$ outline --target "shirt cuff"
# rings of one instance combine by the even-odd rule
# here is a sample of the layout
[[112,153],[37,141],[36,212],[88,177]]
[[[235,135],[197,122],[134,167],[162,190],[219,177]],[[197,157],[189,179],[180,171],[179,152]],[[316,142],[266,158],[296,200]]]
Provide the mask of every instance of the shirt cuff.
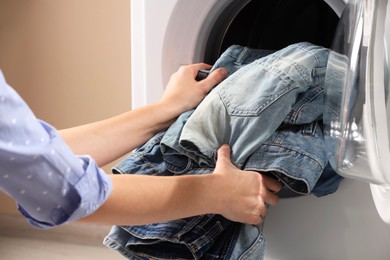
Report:
[[75,194],[73,194],[81,199],[80,203],[77,209],[72,213],[70,215],[61,208],[52,209],[51,214],[51,219],[56,219],[57,220],[49,223],[37,220],[19,205],[18,204],[18,209],[31,225],[39,228],[46,229],[76,221],[93,213],[105,202],[112,192],[112,181],[104,171],[98,167],[95,161],[90,156],[78,156],[85,169],[85,173],[74,186]]

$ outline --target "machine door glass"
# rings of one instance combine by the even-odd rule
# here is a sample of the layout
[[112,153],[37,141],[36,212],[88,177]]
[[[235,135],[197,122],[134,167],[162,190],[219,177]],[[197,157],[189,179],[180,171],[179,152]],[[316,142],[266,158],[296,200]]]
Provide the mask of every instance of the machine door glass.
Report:
[[342,15],[337,29],[329,58],[325,87],[326,91],[324,120],[326,132],[326,140],[330,161],[334,169],[344,176],[369,182],[373,184],[384,185],[390,184],[390,139],[389,135],[390,123],[389,78],[390,69],[389,64],[389,47],[390,35],[389,0],[350,0],[347,5]]

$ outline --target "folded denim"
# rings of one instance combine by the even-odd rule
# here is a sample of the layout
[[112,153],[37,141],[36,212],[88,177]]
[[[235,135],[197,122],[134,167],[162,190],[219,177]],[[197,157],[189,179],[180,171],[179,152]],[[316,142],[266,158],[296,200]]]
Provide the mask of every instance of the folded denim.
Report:
[[[176,239],[176,237],[162,238],[155,232],[157,238],[137,237],[122,227],[117,226],[113,226],[110,232],[104,240],[104,244],[110,248],[117,251],[125,257],[129,259],[145,260],[154,259],[212,259],[237,259],[231,257],[232,253],[236,254],[237,250],[235,249],[237,237],[243,233],[238,230],[241,225],[236,224],[230,225],[224,230],[219,233],[219,236],[213,236],[213,239],[219,239],[218,243],[208,242],[206,246],[208,249],[206,252],[204,247],[197,251],[198,243],[205,243],[204,239],[206,237],[199,238],[201,241],[195,241],[192,243],[186,243],[185,238],[181,238]],[[250,247],[243,243],[239,243],[243,248]],[[139,229],[143,229],[142,225]],[[244,235],[249,233],[247,231]]]

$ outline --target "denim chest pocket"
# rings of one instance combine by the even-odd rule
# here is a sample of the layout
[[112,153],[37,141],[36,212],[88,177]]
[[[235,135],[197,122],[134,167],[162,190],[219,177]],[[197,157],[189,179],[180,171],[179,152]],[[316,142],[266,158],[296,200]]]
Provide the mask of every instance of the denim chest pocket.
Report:
[[232,116],[258,116],[266,108],[289,93],[293,90],[298,88],[295,82],[287,75],[278,71],[273,71],[272,69],[262,68],[254,70],[244,70],[247,68],[244,68],[231,76],[231,80],[227,81],[225,85],[219,89],[218,94],[228,113]]

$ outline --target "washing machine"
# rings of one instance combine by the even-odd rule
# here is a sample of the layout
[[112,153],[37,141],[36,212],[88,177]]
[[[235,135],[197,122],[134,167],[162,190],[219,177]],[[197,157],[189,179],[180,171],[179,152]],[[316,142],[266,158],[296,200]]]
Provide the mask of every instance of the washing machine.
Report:
[[345,178],[335,193],[319,198],[312,195],[283,198],[278,205],[269,210],[263,231],[266,241],[265,260],[309,260],[360,259],[381,260],[390,259],[390,111],[389,101],[390,77],[389,55],[390,29],[390,2],[385,0],[197,0],[131,0],[132,63],[132,104],[134,108],[158,101],[170,76],[180,65],[201,62],[212,64],[226,48],[235,43],[253,48],[280,49],[294,42],[307,41],[332,49],[328,67],[338,82],[326,88],[325,102],[330,110],[324,112],[325,131],[332,167]]

